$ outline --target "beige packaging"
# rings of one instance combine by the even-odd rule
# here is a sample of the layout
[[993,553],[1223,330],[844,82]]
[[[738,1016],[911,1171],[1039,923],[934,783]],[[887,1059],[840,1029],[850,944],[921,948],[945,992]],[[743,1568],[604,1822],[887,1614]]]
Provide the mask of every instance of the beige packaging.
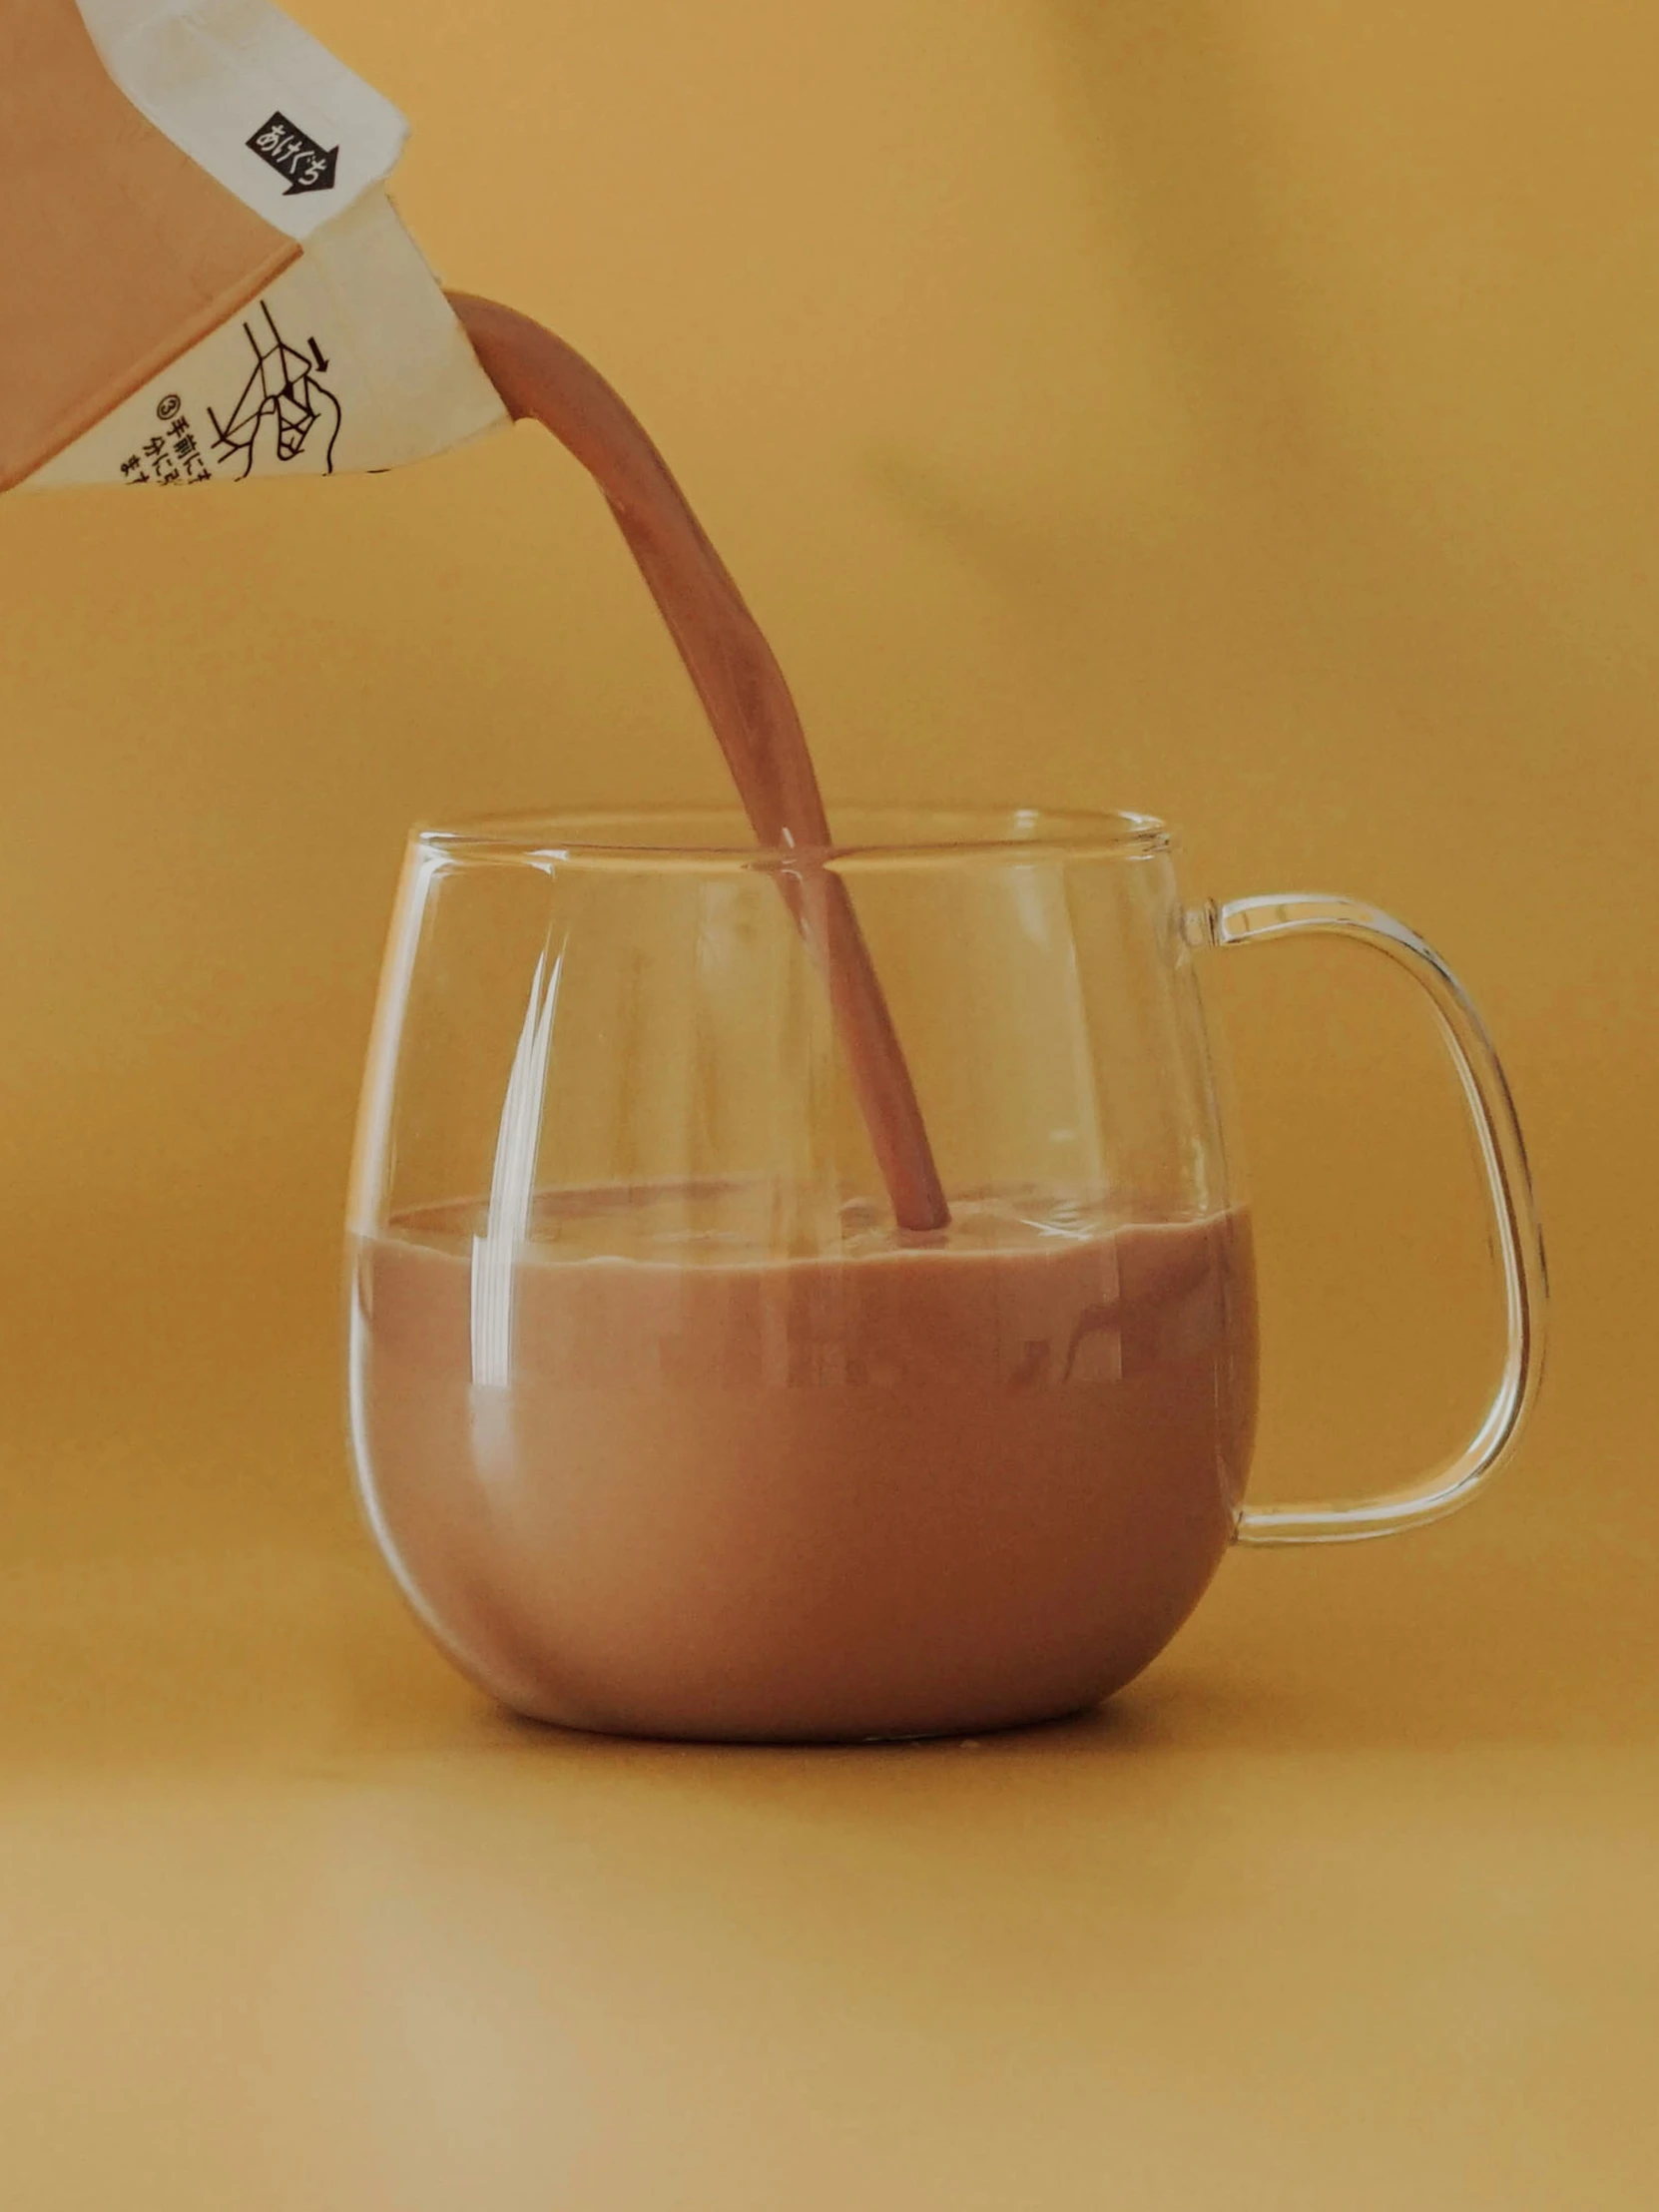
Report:
[[395,110],[262,0],[0,0],[0,487],[192,482],[391,467],[447,448],[504,421],[504,410],[383,188],[407,132]]

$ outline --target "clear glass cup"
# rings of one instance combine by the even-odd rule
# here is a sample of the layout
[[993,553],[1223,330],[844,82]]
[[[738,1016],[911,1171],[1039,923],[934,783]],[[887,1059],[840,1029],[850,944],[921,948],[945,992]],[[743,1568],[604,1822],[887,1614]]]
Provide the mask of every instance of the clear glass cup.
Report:
[[[1079,1709],[1109,1694],[1151,1660],[1197,1601],[1229,1544],[1369,1537],[1432,1520],[1470,1497],[1510,1446],[1536,1388],[1545,1274],[1521,1139],[1502,1073],[1466,995],[1430,949],[1380,910],[1326,895],[1186,903],[1163,825],[1139,815],[847,813],[833,851],[758,850],[739,816],[670,814],[499,821],[415,835],[396,902],[364,1085],[349,1211],[350,1413],[360,1491],[379,1546],[415,1612],[462,1670],[515,1710],[572,1726],[673,1736],[809,1740],[979,1730]],[[1383,1495],[1348,1502],[1246,1503],[1258,1362],[1250,1226],[1196,971],[1207,952],[1309,930],[1336,932],[1399,960],[1432,998],[1486,1165],[1508,1346],[1485,1417],[1456,1457]],[[942,1231],[897,1227],[803,916],[821,874],[844,884],[883,986],[953,1218]]]

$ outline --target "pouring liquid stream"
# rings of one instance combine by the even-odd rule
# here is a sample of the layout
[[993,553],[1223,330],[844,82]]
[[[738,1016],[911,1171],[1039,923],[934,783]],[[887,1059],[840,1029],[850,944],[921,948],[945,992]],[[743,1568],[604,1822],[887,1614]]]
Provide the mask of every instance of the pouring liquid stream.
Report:
[[942,1230],[951,1219],[900,1042],[845,882],[819,857],[831,843],[830,827],[802,724],[783,672],[741,593],[649,436],[617,393],[578,352],[532,319],[504,305],[461,292],[448,295],[481,364],[514,418],[540,421],[586,468],[604,494],[665,621],[713,728],[746,813],[762,845],[802,851],[801,865],[780,871],[781,889],[825,980],[856,1097],[899,1228],[914,1232]]

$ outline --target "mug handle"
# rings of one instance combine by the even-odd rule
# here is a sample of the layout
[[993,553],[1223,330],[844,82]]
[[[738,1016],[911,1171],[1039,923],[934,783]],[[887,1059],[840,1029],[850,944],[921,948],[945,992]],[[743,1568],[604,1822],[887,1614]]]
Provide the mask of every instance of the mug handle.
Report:
[[1285,894],[1247,897],[1200,908],[1191,918],[1190,936],[1218,948],[1261,942],[1301,932],[1339,935],[1382,952],[1403,967],[1429,995],[1473,1121],[1491,1209],[1505,1296],[1506,1351],[1494,1394],[1472,1436],[1448,1462],[1400,1488],[1348,1502],[1309,1502],[1241,1507],[1235,1532],[1242,1543],[1265,1544],[1353,1540],[1387,1534],[1426,1524],[1458,1508],[1478,1490],[1507,1454],[1531,1406],[1540,1377],[1547,1272],[1524,1144],[1506,1077],[1473,1003],[1444,961],[1416,934],[1380,908],[1331,894]]

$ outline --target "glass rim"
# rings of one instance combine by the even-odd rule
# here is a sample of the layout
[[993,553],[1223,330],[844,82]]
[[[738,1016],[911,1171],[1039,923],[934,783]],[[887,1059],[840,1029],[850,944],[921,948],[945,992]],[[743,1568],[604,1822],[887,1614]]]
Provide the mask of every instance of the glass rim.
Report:
[[506,814],[415,827],[410,846],[446,863],[508,863],[790,871],[809,864],[846,866],[933,863],[962,859],[1005,860],[1141,857],[1170,850],[1173,840],[1166,823],[1151,814],[1131,811],[1054,809],[1027,806],[959,808],[849,805],[832,811],[840,832],[826,846],[802,846],[759,842],[740,808],[671,806]]

